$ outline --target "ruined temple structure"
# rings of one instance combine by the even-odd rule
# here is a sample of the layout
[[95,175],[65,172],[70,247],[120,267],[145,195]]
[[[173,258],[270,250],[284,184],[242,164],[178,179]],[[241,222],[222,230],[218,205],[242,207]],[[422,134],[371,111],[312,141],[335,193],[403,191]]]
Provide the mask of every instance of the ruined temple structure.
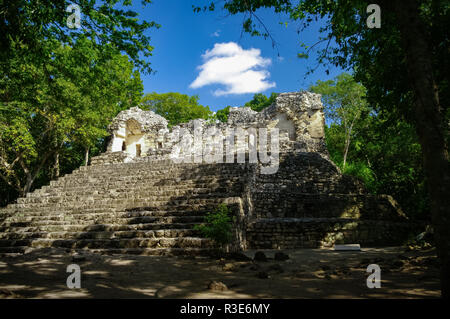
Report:
[[[111,138],[106,152],[91,159],[90,166],[84,166],[19,199],[0,211],[0,252],[11,253],[42,247],[60,247],[68,249],[89,249],[93,251],[111,253],[162,254],[183,254],[208,252],[215,247],[213,241],[202,237],[192,227],[204,221],[204,215],[216,209],[221,202],[227,204],[235,216],[232,249],[278,249],[316,247],[329,247],[336,243],[358,243],[365,246],[400,244],[410,227],[397,204],[389,195],[369,195],[358,180],[344,175],[329,158],[324,139],[324,116],[320,96],[309,92],[281,93],[273,104],[259,113],[246,108],[231,108],[227,124],[196,120],[169,128],[164,118],[150,111],[143,111],[138,106],[119,113],[110,125]],[[240,128],[251,134],[252,129],[268,128],[268,145],[278,129],[278,150],[268,147],[272,164],[260,160],[251,162],[251,152],[255,143],[259,153],[262,145],[247,134],[240,145],[233,136],[230,140],[226,132]],[[246,160],[240,163],[235,157],[218,156],[218,161],[205,163],[203,155],[208,151],[208,145],[230,147],[235,150],[241,148]],[[202,136],[226,136],[211,144],[205,139],[195,143],[196,131],[204,132]],[[261,167],[276,164],[276,170],[262,174]],[[213,146],[210,154],[220,154]],[[174,153],[183,161],[174,161]]]

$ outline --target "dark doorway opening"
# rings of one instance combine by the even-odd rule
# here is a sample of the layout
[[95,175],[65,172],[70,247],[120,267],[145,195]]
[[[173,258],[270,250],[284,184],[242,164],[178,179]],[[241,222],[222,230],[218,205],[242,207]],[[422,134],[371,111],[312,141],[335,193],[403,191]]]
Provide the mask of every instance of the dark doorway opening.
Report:
[[141,146],[140,144],[136,144],[136,155],[137,157],[141,157]]

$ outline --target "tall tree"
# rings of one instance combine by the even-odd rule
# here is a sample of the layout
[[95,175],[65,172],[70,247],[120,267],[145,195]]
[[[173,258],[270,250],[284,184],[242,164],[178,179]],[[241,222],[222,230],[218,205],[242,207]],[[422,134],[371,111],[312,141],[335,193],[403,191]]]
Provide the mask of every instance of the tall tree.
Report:
[[344,128],[343,166],[343,170],[345,167],[348,153],[352,139],[356,132],[354,129],[363,114],[369,112],[368,104],[365,98],[365,87],[356,82],[350,74],[344,73],[332,80],[324,81],[318,80],[316,84],[310,87],[311,91],[322,95],[322,100],[324,104],[327,117]]
[[[343,1],[313,0],[300,0],[295,2],[288,0],[230,0],[224,2],[223,8],[232,14],[243,13],[249,15],[243,25],[244,29],[254,35],[270,36],[263,24],[260,28],[261,20],[256,14],[257,8],[270,7],[276,11],[288,14],[291,21],[299,21],[303,27],[307,27],[311,22],[320,18],[327,20],[325,26],[320,30],[324,36],[313,47],[324,46],[319,50],[318,61],[325,65],[334,65],[346,68],[355,68],[355,76],[368,90],[368,99],[388,111],[390,115],[405,119],[415,126],[422,149],[422,155],[431,203],[431,212],[441,267],[442,297],[450,298],[450,199],[448,192],[450,185],[448,146],[450,90],[447,71],[450,67],[448,22],[450,18],[450,4],[444,0],[409,1],[395,0],[381,0],[377,2],[381,9],[381,28],[369,28],[366,23],[368,2],[363,0]],[[213,5],[204,8],[215,10]],[[202,8],[194,8],[197,12]]]
[[90,40],[80,37],[73,46],[61,45],[57,42],[47,43],[54,46],[52,60],[44,67],[21,50],[9,60],[9,64],[2,67],[3,75],[0,79],[0,178],[23,195],[29,192],[36,178],[50,165],[53,157],[54,178],[59,173],[59,155],[68,144],[77,143],[89,147],[95,146],[98,139],[107,135],[106,127],[110,120],[121,110],[137,104],[141,97],[143,88],[138,72],[133,70],[133,63],[129,61],[127,56],[115,54],[108,60],[99,60],[96,48]]
[[[4,185],[8,185],[22,195],[30,190],[35,180],[51,169],[53,178],[59,175],[60,154],[75,144],[83,144],[86,154],[90,147],[95,146],[105,133],[105,122],[121,109],[139,101],[142,93],[142,83],[134,67],[148,73],[152,71],[147,57],[151,55],[152,49],[147,31],[152,28],[160,28],[156,22],[137,19],[138,13],[125,9],[133,3],[129,0],[105,0],[101,1],[79,0],[41,0],[37,1],[18,0],[14,1],[0,1],[0,127],[0,177]],[[78,5],[81,15],[79,28],[71,28],[67,21],[74,12],[66,12],[71,4]],[[150,0],[142,0],[142,5],[148,4]]]

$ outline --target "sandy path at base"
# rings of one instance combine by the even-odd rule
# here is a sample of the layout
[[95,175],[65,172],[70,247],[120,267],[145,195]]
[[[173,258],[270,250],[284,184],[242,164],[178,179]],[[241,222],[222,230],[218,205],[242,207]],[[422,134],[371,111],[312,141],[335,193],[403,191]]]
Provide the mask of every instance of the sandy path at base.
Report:
[[[0,298],[435,298],[440,297],[438,264],[434,249],[408,251],[401,247],[389,247],[387,248],[364,248],[359,252],[340,252],[322,249],[283,250],[291,257],[285,261],[277,261],[270,259],[266,262],[240,261],[201,257],[174,257],[158,256],[100,255],[84,253],[82,260],[73,260],[73,253],[54,249],[41,249],[22,255],[0,257]],[[366,281],[368,274],[366,270],[368,264],[377,263],[381,268],[381,289],[367,289]],[[81,267],[81,289],[67,289],[66,280],[70,274],[66,272],[66,267],[74,262]],[[223,282],[229,289],[222,291],[208,290],[208,283],[213,280]],[[275,250],[263,250],[269,258],[273,258]],[[246,251],[245,255],[253,258],[255,251]],[[266,273],[269,278],[261,279]]]

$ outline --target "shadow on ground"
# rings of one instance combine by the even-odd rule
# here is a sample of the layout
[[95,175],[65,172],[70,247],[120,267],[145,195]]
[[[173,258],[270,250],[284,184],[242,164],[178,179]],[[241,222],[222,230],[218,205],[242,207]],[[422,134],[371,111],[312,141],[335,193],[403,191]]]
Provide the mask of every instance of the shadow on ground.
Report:
[[[360,252],[338,252],[330,250],[316,249],[286,250],[290,258],[284,261],[277,261],[273,259],[275,251],[264,251],[269,258],[267,262],[243,261],[221,258],[113,255],[99,255],[88,253],[81,253],[75,257],[69,252],[52,248],[35,250],[27,254],[0,258],[0,298],[435,298],[440,296],[437,261],[434,250],[407,251],[399,247],[377,249],[369,247]],[[381,277],[382,287],[378,289],[368,289],[366,283],[367,265],[377,262],[382,271]],[[81,289],[67,289],[66,280],[70,274],[66,272],[66,267],[74,262],[81,267]],[[221,281],[229,288],[222,291],[208,289],[209,281]],[[256,251],[247,251],[245,255],[253,257]]]

